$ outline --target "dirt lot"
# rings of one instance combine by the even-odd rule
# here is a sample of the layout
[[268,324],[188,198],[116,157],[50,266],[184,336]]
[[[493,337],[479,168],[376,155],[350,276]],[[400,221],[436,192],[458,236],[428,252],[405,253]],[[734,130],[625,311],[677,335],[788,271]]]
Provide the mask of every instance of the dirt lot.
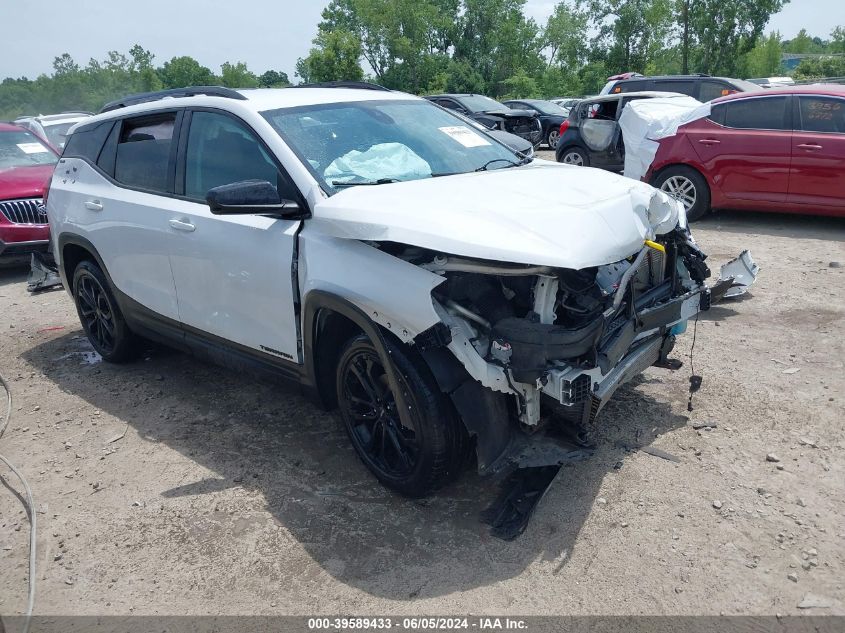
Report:
[[[290,388],[260,383],[164,349],[151,348],[138,363],[118,367],[98,362],[83,338],[70,298],[61,290],[31,297],[25,290],[25,271],[0,271],[0,365],[15,394],[14,416],[0,449],[27,473],[39,509],[37,614],[302,614],[325,613],[406,614],[794,614],[808,593],[824,606],[805,612],[845,614],[845,372],[845,269],[828,265],[845,261],[845,223],[841,220],[723,213],[696,226],[695,234],[716,267],[748,246],[763,270],[752,296],[713,308],[698,324],[694,369],[705,377],[691,414],[686,409],[691,330],[674,354],[687,363],[678,373],[653,368],[619,392],[598,421],[600,446],[593,459],[563,468],[522,537],[508,544],[491,537],[477,515],[496,496],[494,483],[467,473],[459,483],[422,502],[405,501],[381,488],[357,460],[336,417],[319,411]],[[20,613],[25,604],[27,523],[17,498],[2,486],[0,500],[0,613]],[[632,448],[653,446],[678,457],[677,463]],[[692,428],[703,421],[717,425],[711,430]]]

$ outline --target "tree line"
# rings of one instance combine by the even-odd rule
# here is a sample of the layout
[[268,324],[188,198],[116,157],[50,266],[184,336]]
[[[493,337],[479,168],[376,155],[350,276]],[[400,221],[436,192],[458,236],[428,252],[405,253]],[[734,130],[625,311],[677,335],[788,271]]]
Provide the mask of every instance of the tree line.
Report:
[[[591,94],[599,91],[609,75],[633,71],[648,75],[700,73],[733,77],[764,77],[781,74],[781,52],[845,54],[845,30],[839,25],[831,31],[829,39],[809,36],[804,29],[792,40],[784,40],[779,33],[763,34],[767,22],[790,0],[562,0],[542,25],[525,15],[525,0],[332,0],[323,13],[310,54],[297,63],[297,75],[305,81],[360,79],[371,73],[375,81],[388,87],[413,92],[480,92],[496,97],[542,97]],[[795,72],[799,77],[845,75],[845,57],[809,61]]]
[[70,110],[97,111],[107,102],[127,94],[196,85],[221,85],[234,88],[279,87],[290,85],[288,74],[271,69],[257,76],[243,62],[223,63],[218,75],[189,56],[175,57],[159,66],[155,66],[153,53],[136,44],[125,54],[111,50],[103,61],[91,59],[86,66],[81,66],[67,53],[54,59],[52,75],[41,75],[33,80],[26,78],[5,78],[0,85],[0,119],[10,119],[23,115],[45,114]]
[[[779,11],[788,0],[562,0],[542,25],[525,15],[525,0],[332,0],[322,14],[309,54],[296,62],[296,82],[369,79],[384,86],[413,93],[470,92],[517,98],[592,94],[598,92],[608,76],[626,71],[653,74],[703,73],[735,77],[763,77],[781,74],[781,53],[815,53],[829,56],[803,60],[794,73],[799,78],[845,75],[845,28],[836,25],[825,39],[802,31],[787,41],[776,32],[763,33],[771,15]],[[270,69],[258,76],[242,62],[224,63],[217,74],[190,56],[175,57],[158,66],[152,53],[136,43],[126,54],[111,50],[104,60],[92,60],[82,67],[67,53],[55,59],[52,74],[31,78],[7,78],[0,83],[0,118],[75,109],[97,111],[102,104],[125,94],[194,85],[221,85],[238,88],[287,86],[290,82],[286,73]]]

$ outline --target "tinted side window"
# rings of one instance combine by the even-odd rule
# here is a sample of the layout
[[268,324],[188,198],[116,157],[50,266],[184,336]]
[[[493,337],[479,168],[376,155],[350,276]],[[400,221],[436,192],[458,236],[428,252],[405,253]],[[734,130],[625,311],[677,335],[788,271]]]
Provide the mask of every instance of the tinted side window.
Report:
[[77,131],[69,137],[65,145],[62,155],[65,157],[75,157],[87,159],[91,164],[96,164],[99,155],[104,143],[110,132],[114,122],[112,121],[105,121],[90,127],[86,127]]
[[728,102],[726,106],[724,125],[731,128],[748,129],[764,129],[769,130],[790,129],[786,124],[787,104],[787,97],[769,97],[737,100]]
[[698,99],[703,102],[709,101],[713,99],[733,93],[738,92],[727,85],[714,81],[704,81],[700,83],[700,93]]
[[457,110],[462,110],[461,106],[457,103],[451,100],[446,99],[442,99],[437,101],[438,105],[440,105],[448,109]]
[[658,91],[675,92],[691,96],[696,96],[696,83],[692,81],[659,80],[658,80],[654,80],[653,90]]
[[830,133],[845,133],[845,99],[817,96],[800,96],[799,101],[799,107],[802,130],[807,131]]
[[718,104],[713,106],[712,106],[710,114],[708,118],[712,121],[720,125],[724,125],[726,106],[725,104]]
[[185,159],[185,195],[190,198],[204,201],[209,190],[218,186],[248,180],[265,180],[277,187],[282,198],[289,199],[296,197],[294,187],[283,178],[273,160],[253,133],[242,123],[226,115],[200,111],[192,114]]
[[176,113],[164,114],[124,120],[117,146],[114,174],[115,180],[122,184],[156,192],[168,192],[168,176]]
[[611,91],[613,94],[647,90],[647,86],[648,80],[629,80],[627,81],[619,82]]

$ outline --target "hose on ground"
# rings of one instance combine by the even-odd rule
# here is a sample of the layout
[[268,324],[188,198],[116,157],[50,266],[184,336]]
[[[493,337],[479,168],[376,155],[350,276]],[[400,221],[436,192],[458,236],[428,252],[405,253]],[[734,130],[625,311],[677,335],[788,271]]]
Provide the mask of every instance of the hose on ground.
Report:
[[[36,517],[35,506],[31,489],[25,477],[7,458],[0,454],[0,459],[20,480],[25,490],[30,522],[29,557],[29,573],[28,600],[22,633],[28,633],[30,628],[31,620],[34,607],[36,575]],[[1,440],[11,418],[12,408],[12,399],[11,390],[4,376],[0,372],[0,381],[6,393],[6,409],[4,418],[0,426],[0,438]]]

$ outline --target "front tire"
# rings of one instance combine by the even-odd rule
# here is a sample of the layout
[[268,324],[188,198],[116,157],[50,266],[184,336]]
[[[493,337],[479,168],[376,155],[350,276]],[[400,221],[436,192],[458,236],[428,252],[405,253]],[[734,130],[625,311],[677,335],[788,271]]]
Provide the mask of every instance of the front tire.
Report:
[[404,398],[409,407],[407,422],[400,418],[396,398],[389,385],[385,368],[375,347],[367,336],[359,335],[348,342],[339,359],[336,376],[337,400],[343,422],[354,448],[365,465],[384,485],[409,497],[423,497],[456,478],[465,462],[467,435],[451,404],[440,391],[430,372],[421,360],[410,355],[389,341],[385,341],[397,374]]
[[588,167],[590,164],[589,154],[582,147],[574,146],[565,149],[561,153],[559,162],[571,165]]
[[138,349],[138,340],[129,328],[118,306],[104,273],[95,263],[86,260],[81,262],[74,271],[73,280],[73,296],[81,324],[93,348],[104,360],[114,363],[126,362],[136,357]]
[[663,170],[651,184],[683,203],[689,221],[695,221],[704,217],[710,210],[710,203],[711,197],[709,187],[705,179],[697,170],[681,165],[676,165]]
[[558,128],[553,127],[549,130],[546,141],[548,145],[551,150],[555,150],[557,146],[559,139],[560,134]]

